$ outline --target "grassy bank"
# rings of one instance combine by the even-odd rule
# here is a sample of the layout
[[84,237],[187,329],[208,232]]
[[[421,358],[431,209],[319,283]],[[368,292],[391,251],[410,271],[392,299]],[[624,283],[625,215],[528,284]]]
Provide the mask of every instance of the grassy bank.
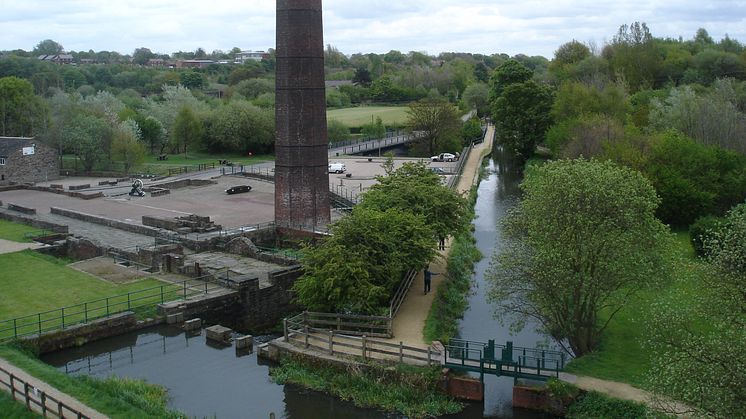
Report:
[[272,369],[271,374],[276,382],[282,384],[291,383],[315,390],[331,394],[344,400],[352,401],[357,407],[374,408],[401,413],[409,417],[429,417],[455,413],[461,410],[461,405],[449,397],[436,391],[440,373],[439,368],[422,368],[400,365],[393,369],[386,369],[382,366],[372,365],[366,370],[350,367],[345,369],[318,362],[311,363],[295,359],[285,359],[279,367]]
[[[445,343],[457,333],[459,321],[468,307],[468,296],[472,285],[473,267],[483,256],[476,246],[475,240],[470,230],[460,232],[454,237],[447,262],[447,279],[441,283],[427,317],[423,333],[425,339],[428,343],[437,340]],[[477,197],[477,186],[471,188],[469,203],[472,219],[474,215],[473,210]]]
[[36,313],[97,299],[162,285],[163,283],[154,279],[146,279],[131,283],[118,285],[97,278],[66,266],[65,261],[31,251],[24,251],[15,253],[0,255],[0,287],[2,294],[0,301],[0,320],[3,320]]
[[3,389],[0,389],[0,413],[4,418],[23,419],[32,419],[41,418],[42,416],[28,410],[26,408],[24,404],[11,398],[10,394]]
[[663,286],[653,289],[646,289],[639,293],[637,298],[618,313],[603,335],[600,349],[596,352],[573,361],[565,368],[569,372],[611,380],[625,382],[641,388],[646,388],[646,374],[652,365],[649,352],[643,350],[642,344],[648,337],[647,319],[654,315],[652,306],[659,302],[669,302],[679,306],[693,303],[691,296],[699,294],[708,270],[704,263],[696,258],[687,232],[679,232],[674,235],[675,239],[671,280]]
[[327,112],[327,119],[330,120],[334,119],[342,123],[351,128],[356,128],[369,123],[379,116],[382,120],[384,125],[389,127],[396,126],[402,126],[406,121],[408,116],[407,113],[408,107],[384,106],[363,106],[357,107],[331,110]]
[[32,242],[31,238],[26,235],[35,235],[40,234],[44,231],[27,225],[12,222],[4,220],[0,220],[0,239],[23,243],[28,243]]
[[0,349],[0,356],[35,377],[46,382],[61,391],[75,398],[90,407],[112,418],[173,418],[184,417],[180,413],[166,409],[167,395],[165,388],[147,383],[143,381],[111,377],[103,380],[84,376],[77,377],[69,376],[42,362],[28,353],[16,347],[4,344]]

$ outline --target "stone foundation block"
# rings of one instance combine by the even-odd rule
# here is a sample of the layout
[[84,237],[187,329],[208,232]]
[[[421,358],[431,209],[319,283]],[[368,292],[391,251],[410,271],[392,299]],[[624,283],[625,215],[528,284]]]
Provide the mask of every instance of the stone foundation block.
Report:
[[167,318],[167,324],[176,324],[183,323],[184,321],[184,314],[182,313],[174,313],[176,314],[168,315]]
[[248,336],[243,336],[238,338],[235,340],[236,348],[237,349],[249,349],[253,348],[253,346],[254,340],[252,335],[246,335]]
[[189,320],[184,323],[184,330],[191,332],[201,329],[202,325],[202,321],[199,317],[195,319]]
[[215,341],[223,343],[230,343],[232,338],[232,330],[226,327],[218,325],[214,325],[205,329],[207,338],[209,340]]

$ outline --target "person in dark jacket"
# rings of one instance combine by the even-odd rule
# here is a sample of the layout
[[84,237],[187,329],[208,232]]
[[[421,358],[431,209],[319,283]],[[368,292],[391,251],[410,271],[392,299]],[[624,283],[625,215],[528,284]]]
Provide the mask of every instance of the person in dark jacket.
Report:
[[429,270],[429,266],[425,268],[424,273],[424,293],[427,294],[431,290],[431,286],[432,276],[440,274],[438,273],[432,272]]

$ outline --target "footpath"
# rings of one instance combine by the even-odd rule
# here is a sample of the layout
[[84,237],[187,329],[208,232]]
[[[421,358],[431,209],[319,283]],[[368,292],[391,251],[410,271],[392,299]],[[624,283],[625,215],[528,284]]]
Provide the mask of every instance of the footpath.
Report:
[[0,387],[2,391],[11,392],[6,383],[10,383],[10,378],[8,374],[12,374],[14,378],[14,387],[16,391],[15,398],[22,403],[25,403],[23,382],[30,386],[28,392],[30,399],[38,403],[31,402],[30,406],[36,413],[41,413],[42,393],[46,401],[46,410],[53,412],[59,412],[58,404],[51,401],[48,396],[65,405],[63,412],[64,417],[75,417],[77,412],[91,419],[105,419],[109,417],[104,415],[62,392],[45,382],[32,376],[1,358],[0,359],[0,368],[6,372],[0,371]]
[[[400,341],[409,346],[427,346],[424,339],[423,332],[425,322],[438,289],[445,279],[447,260],[451,248],[449,239],[446,244],[445,250],[439,251],[440,255],[430,266],[430,270],[439,274],[432,277],[431,292],[424,294],[424,284],[423,273],[419,272],[406,296],[404,301],[393,323],[393,332],[396,343]],[[462,174],[456,187],[456,191],[461,194],[468,194],[474,184],[478,182],[478,178],[483,159],[491,152],[494,138],[494,126],[490,125],[487,130],[484,141],[473,148],[464,165]]]

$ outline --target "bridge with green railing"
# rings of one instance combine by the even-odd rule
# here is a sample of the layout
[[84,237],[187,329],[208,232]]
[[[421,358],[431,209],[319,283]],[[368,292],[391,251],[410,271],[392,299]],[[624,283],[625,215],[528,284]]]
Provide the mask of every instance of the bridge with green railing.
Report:
[[487,342],[480,342],[458,339],[452,339],[445,347],[445,351],[443,365],[454,370],[480,373],[480,380],[484,379],[484,374],[512,377],[516,379],[527,379],[545,381],[553,377],[557,377],[564,368],[566,360],[565,352],[535,348],[527,348],[514,346],[512,342],[508,342],[504,345],[496,345],[494,339]]

